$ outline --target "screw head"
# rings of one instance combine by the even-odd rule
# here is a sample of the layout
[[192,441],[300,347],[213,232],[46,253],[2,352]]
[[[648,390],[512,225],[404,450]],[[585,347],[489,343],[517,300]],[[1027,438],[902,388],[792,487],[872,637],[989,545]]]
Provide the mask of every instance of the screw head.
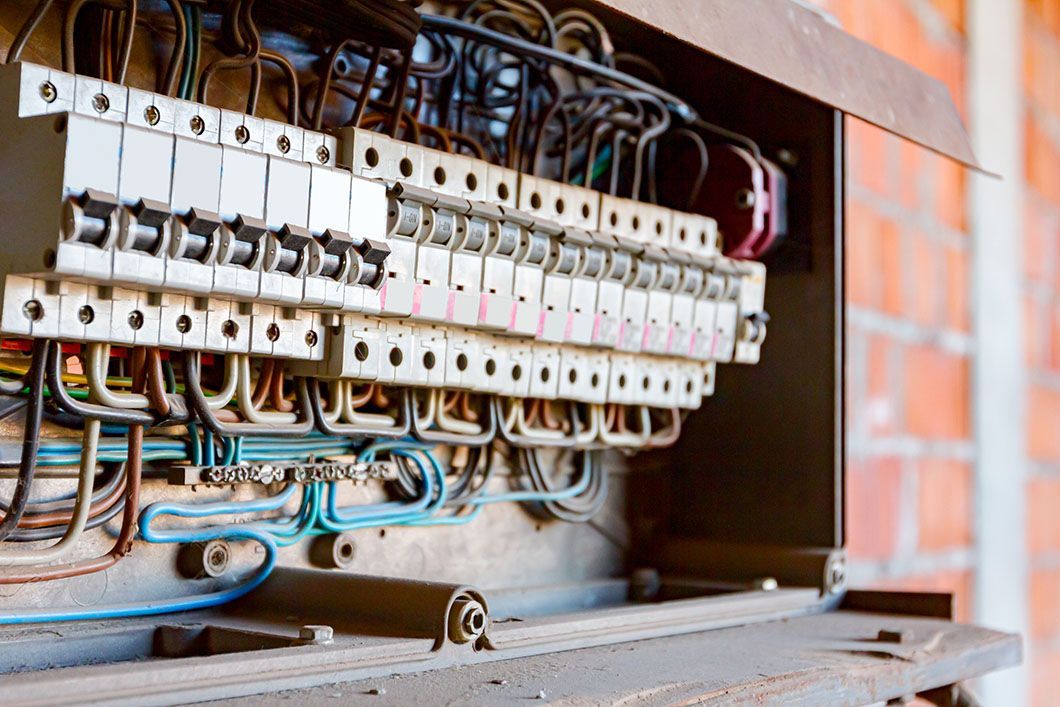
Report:
[[155,125],[159,122],[161,115],[159,109],[153,105],[147,106],[144,111],[144,120],[150,125]]
[[196,135],[201,135],[204,133],[206,125],[204,120],[200,116],[196,115],[191,118],[189,122],[189,126],[192,132]]
[[278,149],[281,153],[285,154],[289,152],[291,148],[291,143],[289,138],[285,135],[281,135],[276,139],[276,144]]
[[241,144],[244,144],[250,140],[250,131],[245,125],[240,125],[235,128],[234,135],[237,142]]
[[45,81],[40,84],[38,91],[41,99],[48,103],[54,102],[57,98],[58,93],[54,84],[49,81]]
[[94,311],[92,307],[88,305],[82,305],[78,311],[78,318],[81,323],[86,325],[91,323],[94,319]]
[[144,315],[139,310],[135,310],[128,315],[128,322],[131,329],[136,330],[141,329],[144,323]]
[[306,333],[305,337],[305,341],[308,347],[312,348],[316,346],[318,342],[318,334],[314,331],[311,330]]
[[326,146],[321,145],[317,148],[316,153],[317,160],[322,164],[326,164],[330,158],[330,152]]
[[22,310],[25,317],[31,321],[39,321],[44,315],[44,309],[42,304],[36,299],[32,299],[24,303]]
[[267,326],[266,331],[266,336],[269,340],[273,342],[277,341],[280,336],[280,330],[278,326],[274,321]]
[[222,332],[223,336],[229,339],[236,339],[238,335],[239,327],[238,323],[230,319],[222,322]]
[[192,327],[192,319],[186,315],[181,315],[176,322],[177,331],[183,334],[189,332]]
[[109,110],[110,104],[109,99],[104,93],[96,93],[92,99],[92,106],[95,111],[101,114]]

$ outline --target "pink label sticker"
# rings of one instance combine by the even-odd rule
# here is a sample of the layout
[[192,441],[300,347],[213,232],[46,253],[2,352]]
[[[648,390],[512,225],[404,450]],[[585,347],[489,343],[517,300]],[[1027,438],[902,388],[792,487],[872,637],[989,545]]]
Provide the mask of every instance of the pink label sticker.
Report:
[[617,333],[616,342],[620,343],[624,341],[624,338],[626,322],[624,320],[619,323]]
[[509,330],[514,331],[516,325],[518,308],[518,303],[513,300],[511,307],[510,317],[509,322]]
[[720,337],[715,333],[712,338],[710,349],[710,357],[713,359],[716,355]]
[[670,327],[667,335],[666,350],[667,354],[672,351],[673,343],[675,332],[675,327]]
[[489,294],[480,294],[480,300],[478,318],[479,323],[487,323],[489,299]]
[[543,336],[547,311],[548,310],[544,310],[540,312],[538,325],[536,335],[539,338]]
[[563,335],[564,340],[569,341],[572,335],[574,320],[574,313],[568,311],[567,315],[566,322]]
[[423,284],[416,284],[414,288],[411,313],[414,315],[418,315],[421,310]]
[[451,322],[454,318],[456,299],[456,292],[449,292],[446,310],[446,319]]
[[384,280],[384,281],[379,291],[379,300],[381,309],[385,308],[387,293],[388,280]]
[[649,340],[653,329],[652,325],[648,325],[646,324],[644,328],[644,332],[642,337],[641,348],[650,350]]
[[697,335],[694,329],[690,334],[689,340],[688,355],[690,356],[694,356],[696,337]]
[[593,327],[592,329],[591,340],[595,342],[599,340],[600,335],[600,331],[602,323],[602,315],[596,314],[594,317]]

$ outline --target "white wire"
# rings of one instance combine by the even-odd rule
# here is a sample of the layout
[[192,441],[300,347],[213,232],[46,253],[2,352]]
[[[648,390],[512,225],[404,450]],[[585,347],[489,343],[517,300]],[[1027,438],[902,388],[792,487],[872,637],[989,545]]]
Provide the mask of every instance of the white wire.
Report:
[[256,410],[253,405],[250,378],[250,355],[237,354],[238,381],[236,387],[237,404],[241,415],[250,423],[267,425],[272,424],[291,424],[297,422],[297,416],[293,413],[274,411],[266,411]]
[[238,369],[236,355],[225,355],[224,381],[223,387],[216,395],[208,396],[204,396],[208,408],[212,410],[218,410],[224,408],[234,397],[237,389],[238,377]]
[[22,549],[0,553],[0,566],[25,566],[49,563],[63,558],[71,552],[80,540],[89,516],[95,480],[100,423],[98,419],[86,418],[82,440],[82,448],[77,493],[71,519],[62,538],[50,546],[37,549]]
[[444,390],[439,389],[432,392],[432,397],[436,398],[436,410],[435,421],[440,429],[445,431],[469,436],[482,434],[482,427],[476,423],[451,417],[445,412],[443,396],[444,396]]
[[110,354],[110,345],[102,343],[89,343],[87,350],[87,378],[89,383],[90,395],[94,402],[110,407],[124,409],[143,409],[149,407],[149,400],[145,395],[134,393],[120,393],[112,391],[107,387],[106,375]]

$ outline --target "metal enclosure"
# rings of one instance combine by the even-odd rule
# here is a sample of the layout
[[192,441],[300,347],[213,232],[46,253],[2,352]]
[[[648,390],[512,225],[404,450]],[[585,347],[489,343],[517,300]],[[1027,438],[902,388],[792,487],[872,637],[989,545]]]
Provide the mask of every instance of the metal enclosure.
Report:
[[[398,528],[358,533],[355,562],[349,572],[311,569],[306,547],[284,549],[277,572],[256,592],[222,610],[72,625],[0,628],[0,664],[5,700],[17,703],[99,701],[144,704],[218,698],[464,665],[837,611],[844,598],[844,482],[843,109],[856,113],[972,165],[975,161],[950,107],[913,102],[928,82],[900,63],[877,56],[812,13],[781,0],[684,0],[666,3],[602,0],[590,4],[625,45],[642,49],[670,71],[669,90],[688,99],[706,120],[748,136],[789,172],[789,238],[768,258],[770,334],[760,365],[728,371],[704,406],[688,418],[680,444],[669,450],[606,458],[614,488],[608,506],[593,524],[569,525],[540,521],[516,507],[489,507],[473,524],[458,528]],[[0,603],[34,607],[65,601],[113,603],[186,591],[169,548],[148,545],[98,579],[29,585],[0,597]],[[1018,660],[1018,639],[980,630],[955,648],[971,653],[991,642],[966,669],[906,676],[856,696],[880,700],[947,685]],[[866,73],[893,81],[871,83],[860,96],[846,96],[826,80],[856,55],[877,57]],[[483,638],[470,643],[459,640],[460,607],[470,597],[486,605],[490,624]],[[234,498],[238,490],[179,490],[159,480],[144,484],[145,503],[160,498]],[[782,39],[810,25],[822,51],[785,66]],[[738,35],[751,22],[778,54],[755,61],[739,47],[753,45]],[[0,27],[14,28],[31,3],[19,2],[0,7]],[[258,560],[248,551],[234,557],[239,566],[252,567]],[[18,424],[2,430],[8,441],[18,435]],[[849,618],[818,617],[828,627]],[[822,63],[819,75],[807,74],[813,61]],[[196,579],[196,591],[217,584]]]

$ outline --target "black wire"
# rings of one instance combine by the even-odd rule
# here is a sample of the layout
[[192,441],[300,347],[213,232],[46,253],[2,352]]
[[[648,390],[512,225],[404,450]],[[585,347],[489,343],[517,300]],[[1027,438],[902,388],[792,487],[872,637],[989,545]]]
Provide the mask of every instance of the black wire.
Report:
[[113,408],[77,400],[71,397],[61,379],[61,363],[60,345],[53,342],[48,353],[46,366],[47,382],[52,401],[61,411],[76,417],[98,419],[101,423],[125,425],[154,426],[157,420],[151,413],[141,410]]
[[19,470],[15,489],[8,510],[0,524],[0,541],[9,537],[16,528],[27,507],[36,468],[42,422],[44,381],[46,358],[51,343],[44,339],[34,340],[31,364],[26,380],[30,388],[30,396],[27,408]]

